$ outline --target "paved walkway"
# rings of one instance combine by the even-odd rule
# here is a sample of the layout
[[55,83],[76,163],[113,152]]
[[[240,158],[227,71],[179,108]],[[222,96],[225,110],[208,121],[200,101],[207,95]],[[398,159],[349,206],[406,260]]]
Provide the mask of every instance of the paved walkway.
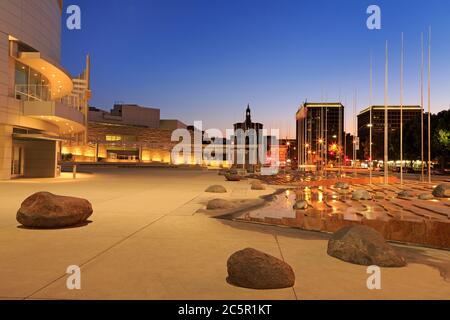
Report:
[[[215,172],[168,169],[98,169],[93,175],[81,174],[77,180],[70,179],[70,175],[54,180],[24,180],[0,182],[0,298],[59,299],[360,299],[398,298],[417,299],[437,298],[448,299],[450,295],[450,280],[444,280],[445,267],[450,265],[450,252],[413,247],[407,250],[423,257],[403,269],[382,269],[382,290],[369,291],[366,286],[366,267],[351,265],[326,255],[327,236],[319,233],[214,219],[197,212],[208,200],[217,196],[203,192],[208,185],[222,183],[230,192],[222,197],[249,199],[262,195],[262,191],[250,191],[249,181],[227,182]],[[93,222],[84,227],[59,230],[29,230],[18,227],[14,214],[26,197],[37,191],[48,191],[58,194],[88,198],[94,206]],[[226,281],[226,260],[232,253],[247,247],[253,247],[285,260],[292,266],[296,274],[295,288],[267,291],[244,289],[229,285]],[[66,285],[66,270],[69,265],[81,266],[82,290],[67,290]],[[444,266],[439,270],[431,262]]]

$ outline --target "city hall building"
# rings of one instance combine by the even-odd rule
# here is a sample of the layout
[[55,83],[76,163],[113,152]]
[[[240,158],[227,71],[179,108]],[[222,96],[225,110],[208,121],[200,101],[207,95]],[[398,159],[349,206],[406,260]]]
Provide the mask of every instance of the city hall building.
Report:
[[74,78],[69,75],[60,64],[61,38],[62,1],[54,0],[24,1],[2,1],[0,3],[0,179],[8,179],[16,177],[54,177],[58,174],[57,166],[62,140],[86,142],[87,104],[90,97],[89,84],[89,62],[88,58],[86,69],[80,76]]

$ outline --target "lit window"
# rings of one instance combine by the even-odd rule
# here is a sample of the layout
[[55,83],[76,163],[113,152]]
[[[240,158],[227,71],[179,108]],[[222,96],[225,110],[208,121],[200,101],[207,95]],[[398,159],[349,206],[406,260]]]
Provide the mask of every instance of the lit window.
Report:
[[121,141],[122,139],[122,137],[120,136],[107,135],[106,137],[106,141],[113,142]]

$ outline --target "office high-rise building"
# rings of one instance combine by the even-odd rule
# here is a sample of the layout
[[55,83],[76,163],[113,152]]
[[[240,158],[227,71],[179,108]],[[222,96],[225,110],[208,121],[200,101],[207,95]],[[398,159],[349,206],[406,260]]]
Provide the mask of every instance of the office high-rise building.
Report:
[[[370,124],[372,123],[372,156],[373,160],[383,160],[384,156],[384,137],[385,115],[385,106],[374,105],[368,107],[359,113],[357,123],[358,121],[358,136],[360,140],[360,149],[358,154],[358,158],[368,160],[370,157]],[[388,106],[388,125],[389,139],[399,132],[400,126],[400,106],[390,105],[392,106]],[[420,106],[409,105],[407,106],[403,106],[403,124],[405,125],[409,121],[421,114],[422,110]],[[393,154],[398,154],[399,145],[398,148]],[[371,109],[372,111],[372,122],[370,119]],[[417,132],[418,136],[422,133]]]
[[344,106],[340,103],[304,103],[298,110],[296,114],[296,128],[297,140],[298,162],[299,166],[324,164],[328,161],[335,161],[342,158],[344,135]]

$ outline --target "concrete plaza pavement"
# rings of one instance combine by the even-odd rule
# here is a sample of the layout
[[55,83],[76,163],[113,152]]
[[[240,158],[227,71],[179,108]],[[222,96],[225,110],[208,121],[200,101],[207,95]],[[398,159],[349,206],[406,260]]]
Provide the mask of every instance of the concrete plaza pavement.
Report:
[[[55,179],[0,181],[0,298],[5,299],[450,299],[450,274],[445,281],[443,271],[418,261],[400,269],[382,269],[382,290],[368,290],[366,284],[367,277],[366,267],[349,264],[330,257],[326,253],[328,235],[300,230],[215,219],[197,211],[205,206],[207,200],[212,198],[251,199],[274,191],[271,187],[265,191],[251,191],[249,181],[228,182],[214,171],[186,170],[163,168],[131,169],[99,168],[92,174],[79,174],[76,180],[67,174]],[[16,212],[25,198],[37,191],[47,191],[57,194],[86,198],[93,204],[94,212],[90,219],[92,223],[82,227],[56,230],[32,230],[21,228],[15,219]],[[292,266],[296,275],[296,284],[294,288],[278,290],[254,290],[235,287],[226,282],[226,262],[231,253],[247,247],[253,247],[284,260]],[[450,265],[450,251],[408,247],[431,261],[437,261],[444,265]],[[66,268],[71,265],[81,266],[81,290],[68,290]],[[204,193],[205,188],[212,184],[223,184],[230,192],[222,195]]]

